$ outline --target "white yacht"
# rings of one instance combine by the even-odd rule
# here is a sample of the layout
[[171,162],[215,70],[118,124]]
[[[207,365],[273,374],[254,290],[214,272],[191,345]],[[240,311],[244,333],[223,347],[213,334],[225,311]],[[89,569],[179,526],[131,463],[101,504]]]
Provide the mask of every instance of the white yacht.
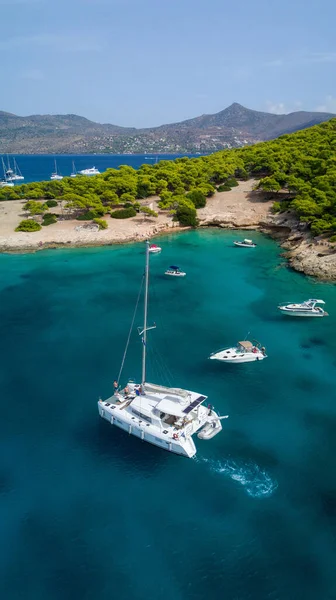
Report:
[[238,247],[253,248],[257,247],[256,246],[256,245],[252,240],[248,239],[245,239],[241,241],[234,241],[234,245]]
[[11,168],[9,158],[7,155],[7,161],[8,161],[6,174],[7,180],[12,182],[17,181],[24,180],[24,177],[21,172],[19,168],[15,159],[14,157],[13,160],[14,170]]
[[326,303],[322,300],[316,299],[310,299],[301,303],[292,303],[284,305],[279,305],[278,308],[282,314],[299,317],[321,317],[328,316],[328,313],[320,306],[316,305],[320,304],[324,305]]
[[[168,451],[190,458],[196,454],[196,447],[192,436],[197,433],[200,439],[210,439],[222,430],[221,420],[228,417],[220,417],[213,409],[211,405],[205,406],[206,396],[193,391],[150,383],[146,382],[146,356],[148,341],[147,332],[156,327],[147,325],[148,290],[149,274],[149,242],[146,241],[146,264],[144,276],[145,283],[144,302],[144,326],[137,331],[142,339],[142,376],[141,383],[129,382],[122,391],[119,387],[119,382],[123,367],[124,360],[128,349],[129,336],[118,380],[114,382],[114,394],[105,400],[99,399],[98,404],[99,415],[110,423],[143,440]],[[131,324],[133,325],[135,313]]]
[[210,359],[222,361],[228,363],[242,363],[258,361],[265,359],[267,357],[265,348],[261,346],[257,341],[252,342],[246,340],[238,342],[235,347],[226,348],[210,355]]
[[152,254],[156,254],[160,253],[162,249],[158,246],[155,244],[151,244],[149,248],[149,252]]
[[86,169],[79,171],[80,176],[81,175],[88,176],[99,175],[100,173],[100,171],[94,167]]
[[165,271],[165,275],[167,275],[175,277],[182,277],[186,276],[186,273],[180,270],[178,266],[171,266]]
[[72,161],[72,171],[70,175],[70,177],[72,177],[73,178],[77,176],[77,172],[74,161]]
[[53,173],[51,174],[50,179],[53,180],[62,180],[63,178],[63,176],[58,173],[57,169],[57,165],[56,158],[54,162],[55,166],[55,169]]

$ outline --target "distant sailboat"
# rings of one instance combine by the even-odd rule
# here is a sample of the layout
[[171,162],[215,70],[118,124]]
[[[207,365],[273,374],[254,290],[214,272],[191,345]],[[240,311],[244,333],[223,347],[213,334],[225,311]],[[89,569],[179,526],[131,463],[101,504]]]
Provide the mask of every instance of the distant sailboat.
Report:
[[62,180],[63,178],[63,176],[59,174],[58,175],[57,169],[57,165],[56,158],[54,162],[55,166],[55,170],[51,175],[50,179],[53,180]]
[[76,177],[77,176],[77,172],[74,161],[72,161],[72,171],[70,176],[72,177]]
[[7,181],[15,181],[24,180],[24,177],[21,172],[19,168],[15,158],[13,158],[14,171],[11,167],[10,162],[8,155],[7,156],[7,169],[6,173]]
[[1,158],[3,171],[3,178],[0,182],[0,188],[7,187],[14,187],[14,183],[9,181],[7,175],[7,171],[3,158]]

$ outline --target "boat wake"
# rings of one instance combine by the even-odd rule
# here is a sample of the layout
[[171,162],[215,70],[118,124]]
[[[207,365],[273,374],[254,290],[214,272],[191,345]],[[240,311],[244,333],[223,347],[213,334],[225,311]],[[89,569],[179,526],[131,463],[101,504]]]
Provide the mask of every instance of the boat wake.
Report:
[[278,484],[276,480],[272,479],[270,475],[265,470],[260,468],[257,464],[252,462],[248,463],[242,463],[229,459],[225,461],[207,459],[205,458],[195,457],[197,462],[203,462],[208,464],[211,471],[221,475],[224,474],[240,484],[248,495],[255,498],[270,497],[277,488]]

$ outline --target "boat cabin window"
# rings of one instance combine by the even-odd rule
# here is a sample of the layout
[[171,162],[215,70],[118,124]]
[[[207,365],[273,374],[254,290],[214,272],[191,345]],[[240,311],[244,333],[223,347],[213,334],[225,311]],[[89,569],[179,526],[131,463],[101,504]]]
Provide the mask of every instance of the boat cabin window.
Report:
[[142,419],[150,423],[152,422],[152,419],[146,415],[142,413],[141,412],[136,410],[137,409],[132,408],[132,413],[136,415]]

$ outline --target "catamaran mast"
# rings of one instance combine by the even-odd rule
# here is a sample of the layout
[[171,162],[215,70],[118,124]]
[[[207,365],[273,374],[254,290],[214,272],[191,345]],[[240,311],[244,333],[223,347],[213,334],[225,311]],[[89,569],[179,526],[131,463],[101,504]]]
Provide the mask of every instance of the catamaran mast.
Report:
[[144,388],[146,377],[146,353],[147,331],[147,320],[148,298],[149,271],[149,242],[147,239],[146,244],[146,253],[145,276],[145,282],[144,305],[144,325],[142,341],[143,342],[142,363],[142,387]]

